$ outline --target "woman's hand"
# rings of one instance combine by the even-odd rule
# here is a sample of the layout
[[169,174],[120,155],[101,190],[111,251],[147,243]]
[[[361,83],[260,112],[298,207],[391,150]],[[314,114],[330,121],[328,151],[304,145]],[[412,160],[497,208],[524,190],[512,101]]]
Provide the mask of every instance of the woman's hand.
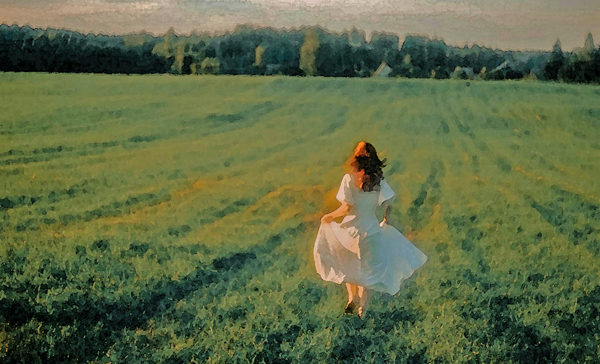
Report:
[[384,225],[395,226],[395,222],[397,222],[393,219],[390,219],[390,216],[384,216],[382,222],[381,220],[380,226],[383,227]]
[[334,219],[334,217],[330,214],[325,214],[321,219],[321,223],[329,223],[333,221]]

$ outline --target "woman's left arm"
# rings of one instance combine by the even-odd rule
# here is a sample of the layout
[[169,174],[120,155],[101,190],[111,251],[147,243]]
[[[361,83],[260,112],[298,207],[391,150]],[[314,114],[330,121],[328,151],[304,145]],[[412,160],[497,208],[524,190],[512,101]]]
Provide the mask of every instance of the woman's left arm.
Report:
[[323,216],[321,220],[322,223],[329,223],[333,221],[334,219],[339,217],[346,216],[353,206],[344,201],[340,207],[334,211],[330,213]]
[[385,200],[381,206],[384,210],[383,218],[382,223],[384,223],[391,224],[390,217],[391,212],[392,208],[393,200],[396,198],[392,198],[392,199],[386,201]]
[[384,222],[389,223],[389,218],[391,211],[392,206],[391,203],[386,203],[383,219]]

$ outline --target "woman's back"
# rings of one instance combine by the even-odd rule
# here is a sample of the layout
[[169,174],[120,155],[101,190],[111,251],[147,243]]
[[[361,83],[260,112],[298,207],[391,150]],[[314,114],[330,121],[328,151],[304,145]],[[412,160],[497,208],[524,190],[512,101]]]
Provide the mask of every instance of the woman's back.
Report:
[[394,195],[393,191],[384,179],[380,180],[380,185],[375,187],[374,191],[366,192],[359,188],[356,182],[357,177],[352,174],[346,174],[343,178],[338,195],[335,197],[341,202],[345,202],[353,207],[348,215],[344,217],[341,226],[345,228],[354,228],[358,234],[364,233],[371,234],[379,231],[379,222],[375,213],[377,206],[381,205],[384,201],[391,199]]
[[358,215],[367,215],[374,214],[375,210],[378,205],[379,195],[381,188],[380,186],[376,186],[376,188],[372,191],[364,191],[358,187],[357,182],[357,177],[352,174],[348,174],[350,181],[349,186],[353,200],[354,200],[353,207],[353,214]]

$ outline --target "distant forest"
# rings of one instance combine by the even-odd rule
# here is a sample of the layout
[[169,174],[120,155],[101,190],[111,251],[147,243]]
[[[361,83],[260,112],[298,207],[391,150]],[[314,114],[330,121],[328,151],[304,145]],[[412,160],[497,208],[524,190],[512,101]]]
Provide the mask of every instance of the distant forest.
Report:
[[427,78],[446,79],[450,78],[491,80],[514,79],[537,79],[555,81],[585,83],[600,83],[600,50],[595,47],[591,33],[585,40],[583,47],[570,52],[564,52],[558,40],[550,52],[520,51],[503,51],[474,45],[470,47],[449,46],[444,41],[421,36],[407,36],[400,47],[398,34],[375,32],[367,43],[365,31],[354,29],[344,33],[333,33],[317,27],[311,27],[294,30],[281,30],[240,26],[233,32],[222,35],[194,34],[188,36],[178,35],[171,29],[163,36],[156,37],[145,33],[116,36],[88,34],[56,29],[33,29],[27,26],[1,24],[0,29],[0,71],[25,72],[41,72],[147,74],[156,73],[183,74],[274,75],[339,77],[370,77],[374,75],[384,75],[388,77]]

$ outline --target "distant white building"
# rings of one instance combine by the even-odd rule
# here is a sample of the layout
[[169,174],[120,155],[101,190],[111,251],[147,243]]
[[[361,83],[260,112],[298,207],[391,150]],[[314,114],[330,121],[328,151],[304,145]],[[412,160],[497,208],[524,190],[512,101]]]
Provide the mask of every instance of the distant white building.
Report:
[[506,68],[510,66],[510,64],[509,60],[505,60],[504,62],[497,67],[492,70],[492,72],[498,71],[502,69]]
[[374,71],[373,77],[389,77],[392,71],[392,69],[385,61],[381,63],[381,64],[375,72]]

